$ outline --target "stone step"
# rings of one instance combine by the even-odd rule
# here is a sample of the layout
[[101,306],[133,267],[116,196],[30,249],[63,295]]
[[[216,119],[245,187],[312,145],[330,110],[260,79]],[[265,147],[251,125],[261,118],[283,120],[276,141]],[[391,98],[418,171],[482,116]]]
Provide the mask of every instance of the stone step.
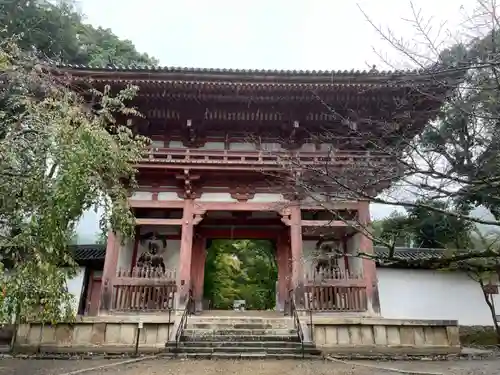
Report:
[[241,359],[253,360],[272,359],[280,359],[285,360],[289,359],[308,360],[316,360],[321,359],[321,356],[304,353],[304,356],[302,353],[296,354],[283,353],[279,354],[265,353],[222,353],[218,352],[210,353],[175,353],[167,352],[161,355],[163,357],[167,357],[197,359],[228,359],[232,360]]
[[236,328],[228,329],[215,329],[199,328],[193,329],[189,327],[183,330],[183,335],[188,336],[212,336],[216,335],[239,336],[247,336],[252,335],[256,336],[269,335],[284,336],[295,335],[297,334],[296,330],[292,329],[234,329]]
[[259,329],[257,330],[274,329],[284,329],[289,328],[289,324],[276,324],[254,323],[222,323],[198,322],[188,321],[187,326],[188,329],[220,329],[218,330],[227,329],[247,329],[252,330]]
[[215,317],[193,316],[188,317],[188,322],[195,322],[223,324],[243,324],[247,323],[252,324],[293,324],[293,320],[290,318],[270,318],[248,317]]
[[[242,354],[253,353],[276,354],[302,354],[302,348],[274,347],[262,347],[242,346],[238,346],[230,347],[232,346],[221,347],[199,346],[184,346],[174,347],[169,346],[165,349],[173,353],[193,353],[200,354],[223,353],[237,353]],[[305,347],[304,352],[308,354],[317,355],[321,354],[321,351],[313,347]]]
[[[216,347],[220,348],[229,347],[241,347],[245,348],[249,347],[262,348],[288,348],[297,349],[301,350],[302,346],[300,342],[294,341],[214,341],[203,340],[201,341],[182,341],[182,340],[178,343],[179,347]],[[307,342],[309,343],[304,343],[304,347],[311,348],[315,348],[314,344]],[[165,346],[170,347],[176,347],[177,345],[175,342],[170,342]]]
[[185,335],[185,332],[182,337],[182,341],[212,341],[219,342],[223,341],[232,342],[236,341],[239,342],[250,342],[255,341],[259,342],[268,341],[293,342],[298,342],[300,341],[297,334],[287,335],[227,335],[220,335],[216,334],[212,335]]

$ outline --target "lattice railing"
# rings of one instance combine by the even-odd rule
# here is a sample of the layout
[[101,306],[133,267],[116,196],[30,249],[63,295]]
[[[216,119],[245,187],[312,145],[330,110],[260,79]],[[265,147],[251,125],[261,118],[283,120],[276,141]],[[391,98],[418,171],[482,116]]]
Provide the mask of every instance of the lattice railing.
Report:
[[359,312],[366,311],[367,309],[366,286],[351,286],[351,287],[328,285],[306,285],[305,290],[306,298],[306,309],[319,312],[335,311],[354,312]]
[[118,270],[117,275],[113,282],[113,297],[112,310],[119,311],[160,311],[174,309],[175,294],[177,290],[175,270],[163,270],[159,268],[135,268],[132,270],[122,269]]
[[361,272],[352,271],[339,268],[324,268],[317,271],[314,269],[310,275],[306,275],[305,280],[306,308],[315,311],[344,311],[359,312],[367,310],[366,286],[366,282]]
[[305,164],[329,164],[348,165],[354,162],[358,165],[364,163],[368,165],[376,163],[387,163],[391,156],[380,152],[364,151],[313,152],[302,151],[292,152],[245,151],[223,150],[176,149],[164,148],[151,148],[148,153],[144,155],[144,161],[172,164],[237,164],[260,165],[280,165],[291,160]]

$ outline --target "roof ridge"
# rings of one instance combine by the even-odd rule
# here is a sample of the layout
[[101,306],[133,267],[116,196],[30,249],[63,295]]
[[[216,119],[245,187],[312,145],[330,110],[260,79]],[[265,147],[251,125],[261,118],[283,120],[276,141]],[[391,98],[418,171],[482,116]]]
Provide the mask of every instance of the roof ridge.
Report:
[[173,66],[151,65],[140,64],[120,65],[109,64],[103,65],[81,64],[54,63],[49,65],[61,68],[97,70],[116,71],[145,72],[149,71],[153,72],[192,73],[220,73],[225,74],[229,73],[238,74],[260,74],[291,75],[321,76],[342,75],[359,75],[386,76],[408,74],[419,74],[429,71],[426,69],[410,69],[378,70],[375,67],[368,70],[350,69],[352,70],[326,70],[316,69],[312,70],[294,69],[248,69],[226,68],[209,68],[187,67]]
[[[412,250],[419,251],[437,251],[442,252],[451,249],[441,248],[426,248],[406,247],[395,247],[394,250],[397,251],[414,251]],[[375,249],[381,250],[385,250],[389,251],[390,249],[384,246],[374,246]],[[464,251],[462,250],[455,250],[458,251]]]

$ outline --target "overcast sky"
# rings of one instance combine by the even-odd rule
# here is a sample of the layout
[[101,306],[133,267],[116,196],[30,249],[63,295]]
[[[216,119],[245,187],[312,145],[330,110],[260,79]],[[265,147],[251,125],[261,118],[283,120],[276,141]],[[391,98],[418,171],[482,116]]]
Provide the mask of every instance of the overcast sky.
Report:
[[[407,67],[406,60],[387,45],[362,13],[361,8],[376,25],[391,29],[399,36],[410,41],[416,33],[413,26],[403,19],[412,19],[412,10],[408,0],[255,0],[246,2],[231,0],[80,0],[79,5],[88,23],[110,29],[121,38],[130,39],[139,51],[146,52],[160,60],[161,65],[213,68],[284,69],[313,70],[335,70],[368,69],[375,64],[380,70],[386,67],[378,54],[382,51],[384,56],[396,67]],[[434,17],[433,24],[437,26],[446,21],[446,29],[454,30],[472,8],[475,0],[416,0],[412,2],[417,9],[421,9],[425,18]],[[79,229],[81,240],[87,243],[97,230],[97,216],[91,212],[83,219]],[[372,205],[372,218],[381,218],[391,212],[392,207]]]

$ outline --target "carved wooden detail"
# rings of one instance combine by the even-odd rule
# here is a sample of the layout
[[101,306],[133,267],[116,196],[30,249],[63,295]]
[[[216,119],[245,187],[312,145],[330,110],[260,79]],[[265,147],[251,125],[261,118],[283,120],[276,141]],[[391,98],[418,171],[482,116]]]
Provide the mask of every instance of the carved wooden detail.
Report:
[[177,191],[177,196],[182,199],[198,199],[201,197],[202,193],[200,189],[198,188],[197,188],[193,190],[188,191],[190,192],[182,191]]
[[232,198],[237,200],[239,202],[245,202],[251,199],[255,196],[255,190],[254,188],[249,186],[249,185],[245,186],[241,186],[240,185],[230,188],[229,192],[230,192]]
[[282,210],[278,213],[281,215],[281,220],[286,226],[290,226],[291,224],[291,210],[288,208],[286,208]]
[[307,196],[307,195],[303,193],[295,191],[296,192],[287,192],[283,193],[284,200],[285,199],[289,201],[300,201],[308,197]]
[[204,218],[204,214],[205,216],[206,211],[199,211],[195,213],[194,212],[193,219],[193,225],[198,225]]
[[178,194],[179,198],[190,199],[195,199],[201,197],[201,192],[199,188],[193,185],[195,181],[199,180],[200,176],[196,174],[192,174],[189,169],[185,169],[182,174],[176,175],[176,178],[182,183],[181,190]]

